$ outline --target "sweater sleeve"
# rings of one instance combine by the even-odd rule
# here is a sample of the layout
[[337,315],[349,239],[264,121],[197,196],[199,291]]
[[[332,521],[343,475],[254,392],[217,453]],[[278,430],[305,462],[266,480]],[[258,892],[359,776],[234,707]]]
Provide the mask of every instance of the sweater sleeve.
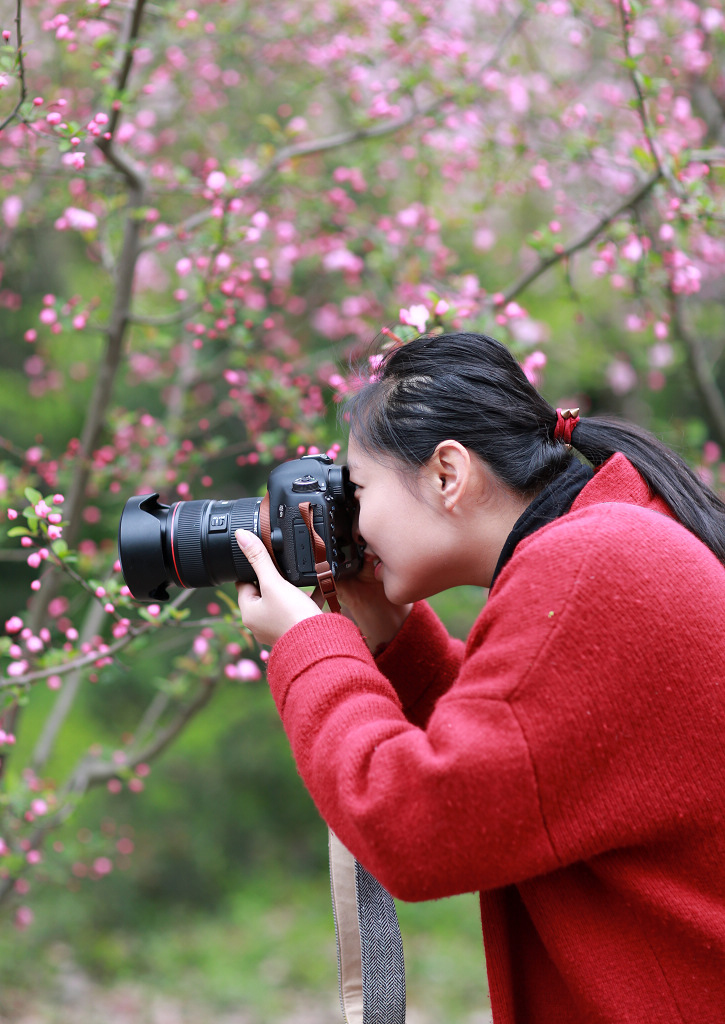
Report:
[[504,700],[471,694],[450,700],[462,677],[438,701],[424,729],[409,721],[392,683],[380,672],[354,624],[338,614],[307,618],[280,638],[269,660],[269,681],[300,772],[323,818],[343,842],[395,897],[421,901],[507,883],[514,871],[524,878],[557,865],[541,816],[533,767],[518,721]]
[[450,637],[437,615],[426,602],[417,602],[397,635],[375,657],[377,667],[389,679],[396,691],[408,719],[415,724],[424,727],[439,697],[451,686],[457,675],[463,659],[464,645],[462,641]]

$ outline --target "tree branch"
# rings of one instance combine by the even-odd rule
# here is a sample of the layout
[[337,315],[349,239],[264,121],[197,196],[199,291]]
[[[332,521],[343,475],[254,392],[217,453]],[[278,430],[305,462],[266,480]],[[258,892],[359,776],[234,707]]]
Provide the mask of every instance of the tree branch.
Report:
[[[17,686],[22,686],[33,683],[53,675],[64,675],[94,664],[99,660],[106,657],[110,657],[127,646],[133,641],[153,629],[159,629],[168,624],[181,625],[169,620],[161,623],[149,622],[129,630],[127,634],[108,646],[106,650],[91,652],[71,661],[26,673],[18,677],[0,679],[0,689]],[[175,598],[171,606],[177,608],[188,598],[190,591],[185,590]],[[97,634],[97,629],[91,636],[92,637]]]
[[[216,678],[201,681],[200,689],[192,700],[180,707],[172,721],[145,746],[130,754],[123,766],[84,757],[79,763],[61,791],[59,796],[66,802],[56,813],[51,816],[33,833],[28,850],[39,849],[46,835],[59,826],[73,813],[77,801],[88,789],[118,777],[123,768],[135,768],[154,759],[167,748],[186,726],[210,701],[218,684]],[[5,900],[13,889],[16,881],[22,872],[0,879],[0,905]]]
[[502,304],[510,302],[552,266],[571,257],[576,252],[589,246],[607,227],[627,210],[634,207],[643,200],[662,177],[661,170],[656,170],[616,207],[604,215],[596,224],[568,246],[560,251],[540,260],[537,266],[525,274],[503,294]]
[[[455,94],[450,92],[432,99],[419,107],[411,97],[411,108],[407,114],[368,127],[343,131],[320,139],[288,145],[279,150],[270,162],[253,181],[237,190],[236,195],[240,196],[254,193],[261,189],[280,168],[293,159],[324,153],[354,144],[372,138],[378,138],[397,133],[410,125],[416,120],[429,115],[455,99]],[[202,225],[212,216],[210,210],[201,210],[164,233],[160,232],[142,244],[142,252],[173,239]],[[526,20],[526,14],[519,14],[511,22],[500,38],[493,53],[476,72],[477,77],[498,62],[509,41],[519,30]]]
[[715,379],[710,362],[707,357],[704,346],[699,336],[690,332],[685,323],[684,304],[681,296],[670,291],[670,304],[671,324],[674,336],[684,347],[700,398],[711,427],[720,446],[725,450],[725,401]]
[[16,0],[16,13],[15,17],[17,48],[17,62],[21,92],[20,97],[14,109],[0,125],[0,133],[15,119],[27,97],[27,89],[23,53],[22,28],[22,0]]

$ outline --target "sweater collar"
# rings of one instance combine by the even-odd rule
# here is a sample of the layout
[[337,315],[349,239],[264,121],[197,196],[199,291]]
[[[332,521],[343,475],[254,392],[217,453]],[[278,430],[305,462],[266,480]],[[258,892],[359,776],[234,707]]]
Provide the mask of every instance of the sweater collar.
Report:
[[504,544],[494,572],[490,586],[492,589],[499,574],[513,554],[518,543],[545,525],[567,513],[594,475],[592,469],[583,465],[578,459],[573,458],[566,469],[541,491],[518,518]]

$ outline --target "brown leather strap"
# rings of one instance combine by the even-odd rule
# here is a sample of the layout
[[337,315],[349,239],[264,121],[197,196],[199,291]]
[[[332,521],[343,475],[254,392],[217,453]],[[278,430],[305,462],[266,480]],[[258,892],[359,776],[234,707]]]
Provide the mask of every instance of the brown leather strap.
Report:
[[313,508],[310,502],[302,502],[299,506],[299,510],[310,536],[315,562],[315,569],[319,586],[323,596],[332,612],[341,613],[341,608],[337,595],[334,577],[328,561],[325,543],[314,528],[313,513]]

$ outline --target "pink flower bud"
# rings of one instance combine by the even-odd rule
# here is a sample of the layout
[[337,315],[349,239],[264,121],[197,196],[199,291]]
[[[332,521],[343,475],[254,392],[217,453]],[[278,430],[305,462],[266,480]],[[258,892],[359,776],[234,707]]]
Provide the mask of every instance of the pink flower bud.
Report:
[[22,930],[28,927],[33,923],[34,917],[32,909],[26,906],[22,906],[17,909],[15,916],[15,924],[18,929]]
[[31,568],[36,569],[40,566],[42,560],[39,552],[32,552],[27,559],[27,563]]
[[17,519],[18,515],[18,512],[14,509],[11,508],[7,510],[7,515],[8,519],[13,520]]
[[61,677],[57,675],[53,675],[47,678],[47,685],[49,689],[53,690],[57,690],[61,688],[62,682]]
[[31,343],[37,341],[37,331],[31,328],[26,331],[24,335],[25,341]]
[[18,615],[13,616],[5,622],[5,628],[7,633],[12,634],[18,633],[23,627],[23,621]]
[[102,876],[110,873],[113,869],[113,865],[110,859],[106,857],[99,857],[94,860],[93,865],[93,869],[97,874]]

